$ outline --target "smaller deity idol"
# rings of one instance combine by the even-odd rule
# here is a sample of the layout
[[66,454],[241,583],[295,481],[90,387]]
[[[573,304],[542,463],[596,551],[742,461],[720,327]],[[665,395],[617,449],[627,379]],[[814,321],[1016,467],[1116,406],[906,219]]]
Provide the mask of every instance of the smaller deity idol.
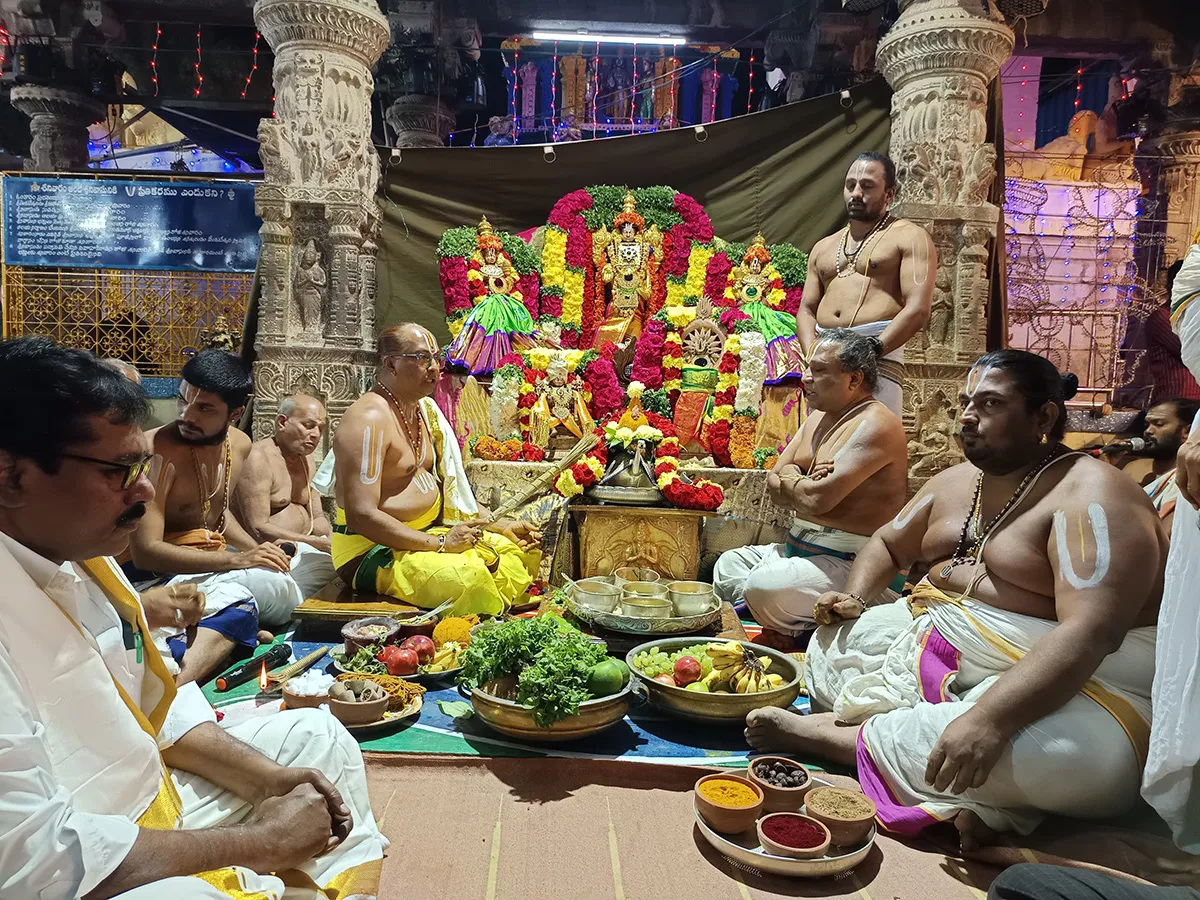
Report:
[[512,352],[523,352],[535,346],[535,324],[515,286],[519,278],[510,258],[504,251],[501,239],[495,235],[485,216],[477,229],[477,248],[470,259],[467,278],[474,307],[447,353],[447,365],[459,369],[464,369],[474,376],[490,375],[502,358]]
[[766,384],[776,384],[789,377],[801,377],[803,369],[803,354],[796,332],[795,316],[780,309],[786,297],[781,276],[773,263],[763,235],[759,232],[752,241],[743,258],[742,265],[732,268],[725,293],[726,304],[735,306],[749,316],[754,326],[763,336],[766,342]]
[[593,429],[594,421],[589,411],[585,400],[586,384],[581,377],[569,373],[567,362],[562,356],[556,355],[551,360],[546,371],[546,377],[537,382],[535,389],[537,399],[533,408],[533,416],[542,421],[548,433],[561,426],[577,438],[581,438]]
[[662,237],[656,225],[646,229],[643,217],[636,212],[636,198],[628,190],[624,196],[623,211],[615,217],[613,233],[603,226],[596,235],[594,242],[595,263],[600,270],[603,282],[611,287],[611,298],[606,310],[605,320],[598,331],[593,345],[598,349],[609,343],[620,345],[627,339],[640,336],[648,302],[653,294],[655,273],[658,268]]

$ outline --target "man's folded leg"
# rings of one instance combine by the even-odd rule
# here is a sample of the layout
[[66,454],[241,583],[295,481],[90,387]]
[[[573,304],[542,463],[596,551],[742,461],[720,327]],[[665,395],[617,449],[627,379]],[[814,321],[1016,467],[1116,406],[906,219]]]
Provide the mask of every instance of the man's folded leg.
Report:
[[338,577],[331,555],[308,544],[300,543],[297,547],[297,552],[291,561],[290,577],[296,582],[302,598],[306,599],[313,596]]
[[293,611],[304,599],[300,587],[290,575],[263,568],[250,568],[217,573],[175,576],[168,584],[194,583],[200,591],[205,593],[219,585],[241,585],[250,591],[257,605],[260,628],[274,629],[286,624],[291,620]]
[[[323,889],[336,888],[336,897],[376,893],[387,839],[378,831],[369,802],[364,763],[358,745],[337,720],[323,710],[286,711],[245,722],[228,729],[228,733],[284,766],[319,769],[336,787],[353,815],[353,827],[348,837],[336,849],[305,864],[298,873],[284,873],[289,884],[306,879]],[[190,829],[236,824],[248,817],[252,811],[248,802],[191,773],[171,772],[183,804],[183,828]]]

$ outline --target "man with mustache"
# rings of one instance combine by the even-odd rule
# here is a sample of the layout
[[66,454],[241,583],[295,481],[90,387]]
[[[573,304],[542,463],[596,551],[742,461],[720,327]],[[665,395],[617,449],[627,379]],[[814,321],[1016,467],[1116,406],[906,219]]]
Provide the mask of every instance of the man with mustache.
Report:
[[[1133,480],[1096,459],[1064,447],[1065,405],[1078,383],[1044,358],[1021,350],[988,352],[974,364],[959,399],[964,453],[969,461],[935,475],[893,520],[881,527],[859,552],[843,590],[819,598],[815,617],[821,622],[806,653],[806,681],[814,708],[833,711],[804,717],[777,709],[751,712],[746,737],[757,750],[777,748],[857,766],[859,782],[878,807],[878,820],[890,830],[910,835],[938,822],[954,820],[966,850],[1000,830],[1028,834],[1046,814],[1103,819],[1126,813],[1135,804],[1148,742],[1156,635],[1167,548],[1151,502]],[[920,563],[929,570],[909,597],[874,606],[872,600],[900,569]]]
[[167,648],[181,668],[179,681],[203,680],[219,669],[238,646],[249,650],[271,636],[258,630],[285,624],[304,597],[289,573],[289,555],[277,543],[257,542],[240,523],[230,503],[251,448],[250,438],[235,427],[252,392],[252,380],[242,362],[231,353],[213,349],[196,354],[183,368],[176,421],[147,433],[162,466],[155,474],[157,493],[131,540],[127,573],[141,588],[165,580],[168,585],[193,584],[206,596],[205,617],[189,644],[183,625],[155,633],[157,645]]
[[1153,460],[1152,478],[1144,488],[1159,514],[1164,532],[1170,537],[1179,492],[1176,477],[1176,462],[1179,451],[1190,435],[1192,423],[1200,409],[1200,402],[1181,398],[1158,403],[1146,413],[1144,437],[1147,444],[1144,453]]
[[936,251],[926,231],[914,222],[892,217],[888,209],[895,196],[896,168],[891,159],[882,153],[861,153],[850,166],[844,182],[844,200],[849,222],[842,230],[817,242],[812,250],[797,323],[797,333],[806,356],[810,355],[822,329],[847,328],[875,340],[880,362],[880,380],[875,396],[897,415],[902,415],[903,346],[929,323],[937,270]]
[[308,899],[376,895],[385,841],[375,825],[367,794],[363,761],[355,740],[331,716],[311,710],[277,712],[223,730],[196,684],[176,685],[149,643],[149,627],[135,591],[110,556],[124,547],[155,495],[148,473],[154,456],[141,425],[150,410],[143,390],[84,351],[63,348],[40,336],[0,342],[0,417],[0,598],[0,706],[0,890],[5,897],[211,900],[232,896],[281,896],[286,888],[275,872],[288,872],[287,896]]
[[332,528],[321,507],[320,498],[311,487],[316,467],[311,456],[319,443],[326,424],[326,410],[319,399],[298,393],[280,400],[274,436],[254,443],[234,493],[234,508],[247,531],[259,541],[290,543],[296,550],[291,559],[290,574],[304,597],[313,596],[337,577],[330,554]]

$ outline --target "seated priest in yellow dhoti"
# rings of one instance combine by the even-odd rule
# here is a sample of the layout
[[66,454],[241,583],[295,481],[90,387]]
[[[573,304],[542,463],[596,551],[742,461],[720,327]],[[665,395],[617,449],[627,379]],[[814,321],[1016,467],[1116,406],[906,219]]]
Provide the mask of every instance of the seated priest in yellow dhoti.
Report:
[[264,899],[375,897],[387,842],[375,825],[367,793],[364,764],[356,742],[332,716],[318,710],[278,711],[223,729],[195,683],[176,685],[154,645],[139,597],[110,556],[123,548],[155,494],[147,474],[153,453],[141,426],[150,408],[142,388],[83,351],[60,348],[44,337],[0,342],[0,416],[6,424],[0,435],[0,704],[0,893],[5,897],[206,900],[229,897]]
[[478,505],[468,483],[455,433],[430,396],[439,380],[440,357],[433,336],[425,329],[411,323],[388,328],[380,337],[378,379],[372,391],[359,398],[344,414],[334,440],[337,509],[332,542],[333,562],[344,582],[356,590],[383,594],[430,609],[449,599],[455,601],[455,614],[499,614],[527,593],[539,564],[541,535],[527,523],[505,520],[495,521]]
[[[876,803],[883,826],[909,835],[937,822],[954,821],[966,850],[1002,830],[1028,834],[1046,814],[1109,819],[1135,806],[1149,738],[1156,637],[1167,547],[1151,502],[1132,479],[1099,461],[1064,447],[1065,402],[1075,391],[1046,359],[1024,351],[1004,350],[986,354],[969,373],[960,401],[963,449],[969,462],[940,472],[859,551],[843,590],[819,597],[813,615],[821,622],[806,652],[807,683],[814,707],[833,711],[804,717],[773,708],[749,713],[747,735],[752,746],[815,755],[857,767],[862,788]],[[925,562],[929,572],[909,597],[864,608],[902,567]]]

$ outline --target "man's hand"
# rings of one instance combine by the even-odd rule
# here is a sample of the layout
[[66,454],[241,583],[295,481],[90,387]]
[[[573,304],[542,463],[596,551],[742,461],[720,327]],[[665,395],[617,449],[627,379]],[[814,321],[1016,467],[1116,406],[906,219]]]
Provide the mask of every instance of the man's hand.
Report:
[[925,782],[941,793],[947,790],[960,795],[969,788],[977,788],[983,785],[1007,745],[1008,739],[986,716],[973,709],[955,719],[947,726],[930,754],[925,775]]
[[160,628],[186,629],[197,624],[203,617],[205,606],[205,594],[199,591],[195,584],[181,584],[172,586],[163,585],[151,588],[141,593],[140,597],[148,625],[151,629]]
[[445,536],[443,551],[447,553],[461,553],[470,550],[478,540],[480,535],[480,530],[471,523],[460,523],[453,526]]
[[524,551],[528,552],[540,548],[542,540],[542,533],[531,524],[527,522],[508,519],[502,519],[490,525],[487,530],[503,535],[517,545]]
[[834,460],[827,460],[815,464],[808,476],[812,481],[821,480],[834,472],[835,464]]
[[346,838],[353,826],[352,813],[335,787],[323,773],[316,769],[278,766],[273,774],[268,777],[261,786],[261,794],[257,799],[259,804],[272,797],[284,797],[299,787],[306,785],[311,786],[324,798],[331,822],[331,834],[337,844]]
[[314,786],[306,783],[298,785],[282,796],[269,797],[258,804],[246,825],[261,842],[262,860],[255,860],[254,870],[262,873],[283,871],[296,868],[335,846],[338,841],[333,832],[331,819],[326,800]]
[[826,592],[818,598],[813,610],[814,620],[821,625],[828,625],[843,621],[855,619],[861,616],[865,607],[861,600],[850,594],[839,592]]
[[330,536],[310,536],[305,542],[320,552],[331,553],[332,546]]
[[237,569],[264,568],[286,574],[290,569],[290,561],[288,556],[280,547],[273,543],[263,543],[251,549],[233,555],[232,568]]
[[1192,431],[1188,439],[1179,449],[1176,460],[1176,478],[1180,493],[1186,501],[1196,508],[1200,508],[1200,429]]

